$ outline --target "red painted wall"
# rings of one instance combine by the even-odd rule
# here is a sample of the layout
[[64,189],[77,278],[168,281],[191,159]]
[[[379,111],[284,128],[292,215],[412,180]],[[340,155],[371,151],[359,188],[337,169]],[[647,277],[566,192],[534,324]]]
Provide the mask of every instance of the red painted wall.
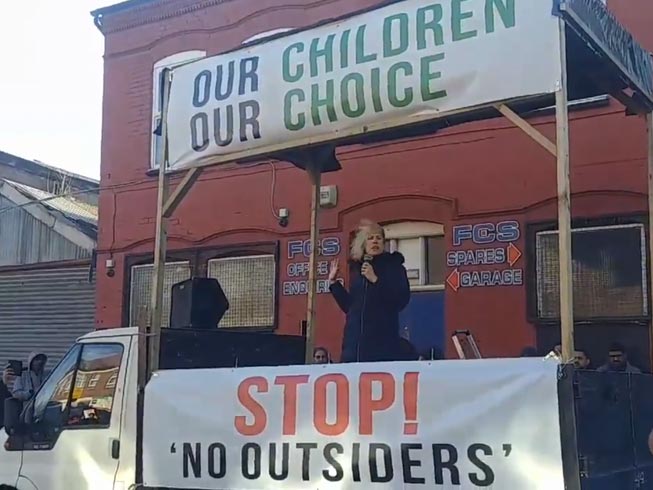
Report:
[[[222,4],[215,1],[170,0],[104,17],[106,39],[104,109],[101,180],[97,327],[102,328],[121,326],[124,308],[125,257],[153,250],[156,191],[156,178],[146,176],[149,165],[153,63],[176,52],[204,48],[210,55],[236,46],[251,35],[279,27],[301,26],[377,3],[370,0],[297,1],[286,7],[283,0],[229,1]],[[344,170],[325,176],[323,184],[337,184],[339,192],[338,207],[322,212],[321,229],[324,235],[339,236],[344,244],[359,219],[365,217],[385,223],[402,220],[425,220],[444,224],[449,249],[454,224],[516,219],[524,229],[528,223],[556,219],[555,159],[502,118],[487,122],[454,128],[434,136],[386,144],[342,148],[338,153]],[[287,240],[307,237],[310,195],[307,175],[289,165],[278,163],[274,206],[290,208],[290,226],[281,229],[270,211],[271,168],[268,164],[250,168],[221,167],[207,170],[178,209],[170,225],[169,250],[279,240],[281,248],[280,281],[285,280]],[[622,107],[615,103],[605,108],[574,111],[571,122],[573,215],[581,218],[646,211],[646,142],[644,120],[624,116]],[[517,354],[523,346],[534,344],[534,329],[527,319],[525,287],[471,289],[446,292],[446,328],[471,328],[486,356]],[[653,49],[653,4],[644,0],[631,0],[627,6],[611,2],[622,20],[649,48]],[[329,295],[319,296],[317,341],[337,352],[343,319]],[[297,333],[305,311],[305,296],[279,298],[279,333]],[[550,116],[532,122],[553,140],[555,130]],[[105,275],[104,262],[111,256],[117,262],[114,277]],[[180,8],[201,4],[208,7],[175,14]],[[516,246],[525,252],[524,234]],[[522,257],[518,265],[524,268],[526,257]]]

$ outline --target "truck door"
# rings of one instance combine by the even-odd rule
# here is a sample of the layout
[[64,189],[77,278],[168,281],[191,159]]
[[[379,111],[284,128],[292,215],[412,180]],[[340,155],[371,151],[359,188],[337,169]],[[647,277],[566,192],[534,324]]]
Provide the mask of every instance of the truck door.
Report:
[[19,483],[32,483],[26,487],[38,490],[113,490],[115,476],[118,469],[121,428],[121,419],[126,368],[131,339],[125,336],[78,344],[67,355],[44,384],[28,407],[29,436],[24,451]]
[[18,479],[18,475],[20,466],[20,452],[16,451],[8,451],[5,447],[5,442],[7,441],[7,437],[4,428],[0,428],[0,488],[4,488],[3,485],[10,487],[14,487]]

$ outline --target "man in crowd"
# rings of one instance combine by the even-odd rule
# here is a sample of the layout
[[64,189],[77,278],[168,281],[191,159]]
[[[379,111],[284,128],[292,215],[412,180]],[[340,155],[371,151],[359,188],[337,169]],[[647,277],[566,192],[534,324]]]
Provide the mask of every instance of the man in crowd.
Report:
[[330,357],[329,353],[327,349],[323,347],[316,347],[313,352],[313,364],[330,364]]
[[592,369],[591,360],[586,351],[582,349],[577,349],[575,352],[575,357],[574,362],[576,369],[590,370]]
[[632,365],[628,362],[628,358],[625,347],[619,343],[615,342],[609,347],[608,362],[599,368],[598,371],[603,372],[622,372],[634,374],[642,373],[640,369]]
[[28,358],[28,367],[15,381],[12,392],[13,397],[24,402],[29,401],[38,390],[45,379],[46,375],[45,370],[45,366],[47,362],[47,356],[42,353],[32,353]]

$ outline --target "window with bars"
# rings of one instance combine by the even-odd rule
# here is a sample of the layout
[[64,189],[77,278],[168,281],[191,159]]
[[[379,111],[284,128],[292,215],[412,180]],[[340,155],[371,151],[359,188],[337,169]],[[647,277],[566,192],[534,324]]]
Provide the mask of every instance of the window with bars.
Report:
[[[150,304],[150,300],[153,275],[153,264],[133,265],[131,271],[130,296],[130,326],[137,326],[140,313],[143,308],[148,308]],[[172,262],[166,263],[163,283],[162,327],[169,327],[171,298],[171,289],[174,284],[191,278],[191,269],[190,262],[186,261]]]
[[230,308],[218,325],[222,328],[247,327],[256,327],[261,328],[274,326],[275,320],[275,308],[276,270],[275,257],[271,255],[258,255],[254,256],[229,257],[208,260],[207,275],[219,281],[230,303]]
[[[638,224],[572,229],[572,271],[574,310],[575,317],[584,319],[601,318],[632,318],[643,317],[648,314],[647,293],[647,270],[645,232],[643,225]],[[540,319],[558,319],[560,310],[559,293],[559,276],[558,235],[556,230],[536,233],[536,266],[537,314]]]

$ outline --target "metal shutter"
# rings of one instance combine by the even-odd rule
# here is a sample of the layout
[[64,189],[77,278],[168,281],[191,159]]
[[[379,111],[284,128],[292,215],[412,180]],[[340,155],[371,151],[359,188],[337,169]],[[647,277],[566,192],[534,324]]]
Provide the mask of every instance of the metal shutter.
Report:
[[0,272],[0,366],[10,359],[22,360],[25,364],[29,352],[40,351],[49,356],[48,368],[52,368],[67,351],[76,339],[94,329],[95,297],[95,284],[88,281],[89,266],[77,266],[52,269],[5,272]]

